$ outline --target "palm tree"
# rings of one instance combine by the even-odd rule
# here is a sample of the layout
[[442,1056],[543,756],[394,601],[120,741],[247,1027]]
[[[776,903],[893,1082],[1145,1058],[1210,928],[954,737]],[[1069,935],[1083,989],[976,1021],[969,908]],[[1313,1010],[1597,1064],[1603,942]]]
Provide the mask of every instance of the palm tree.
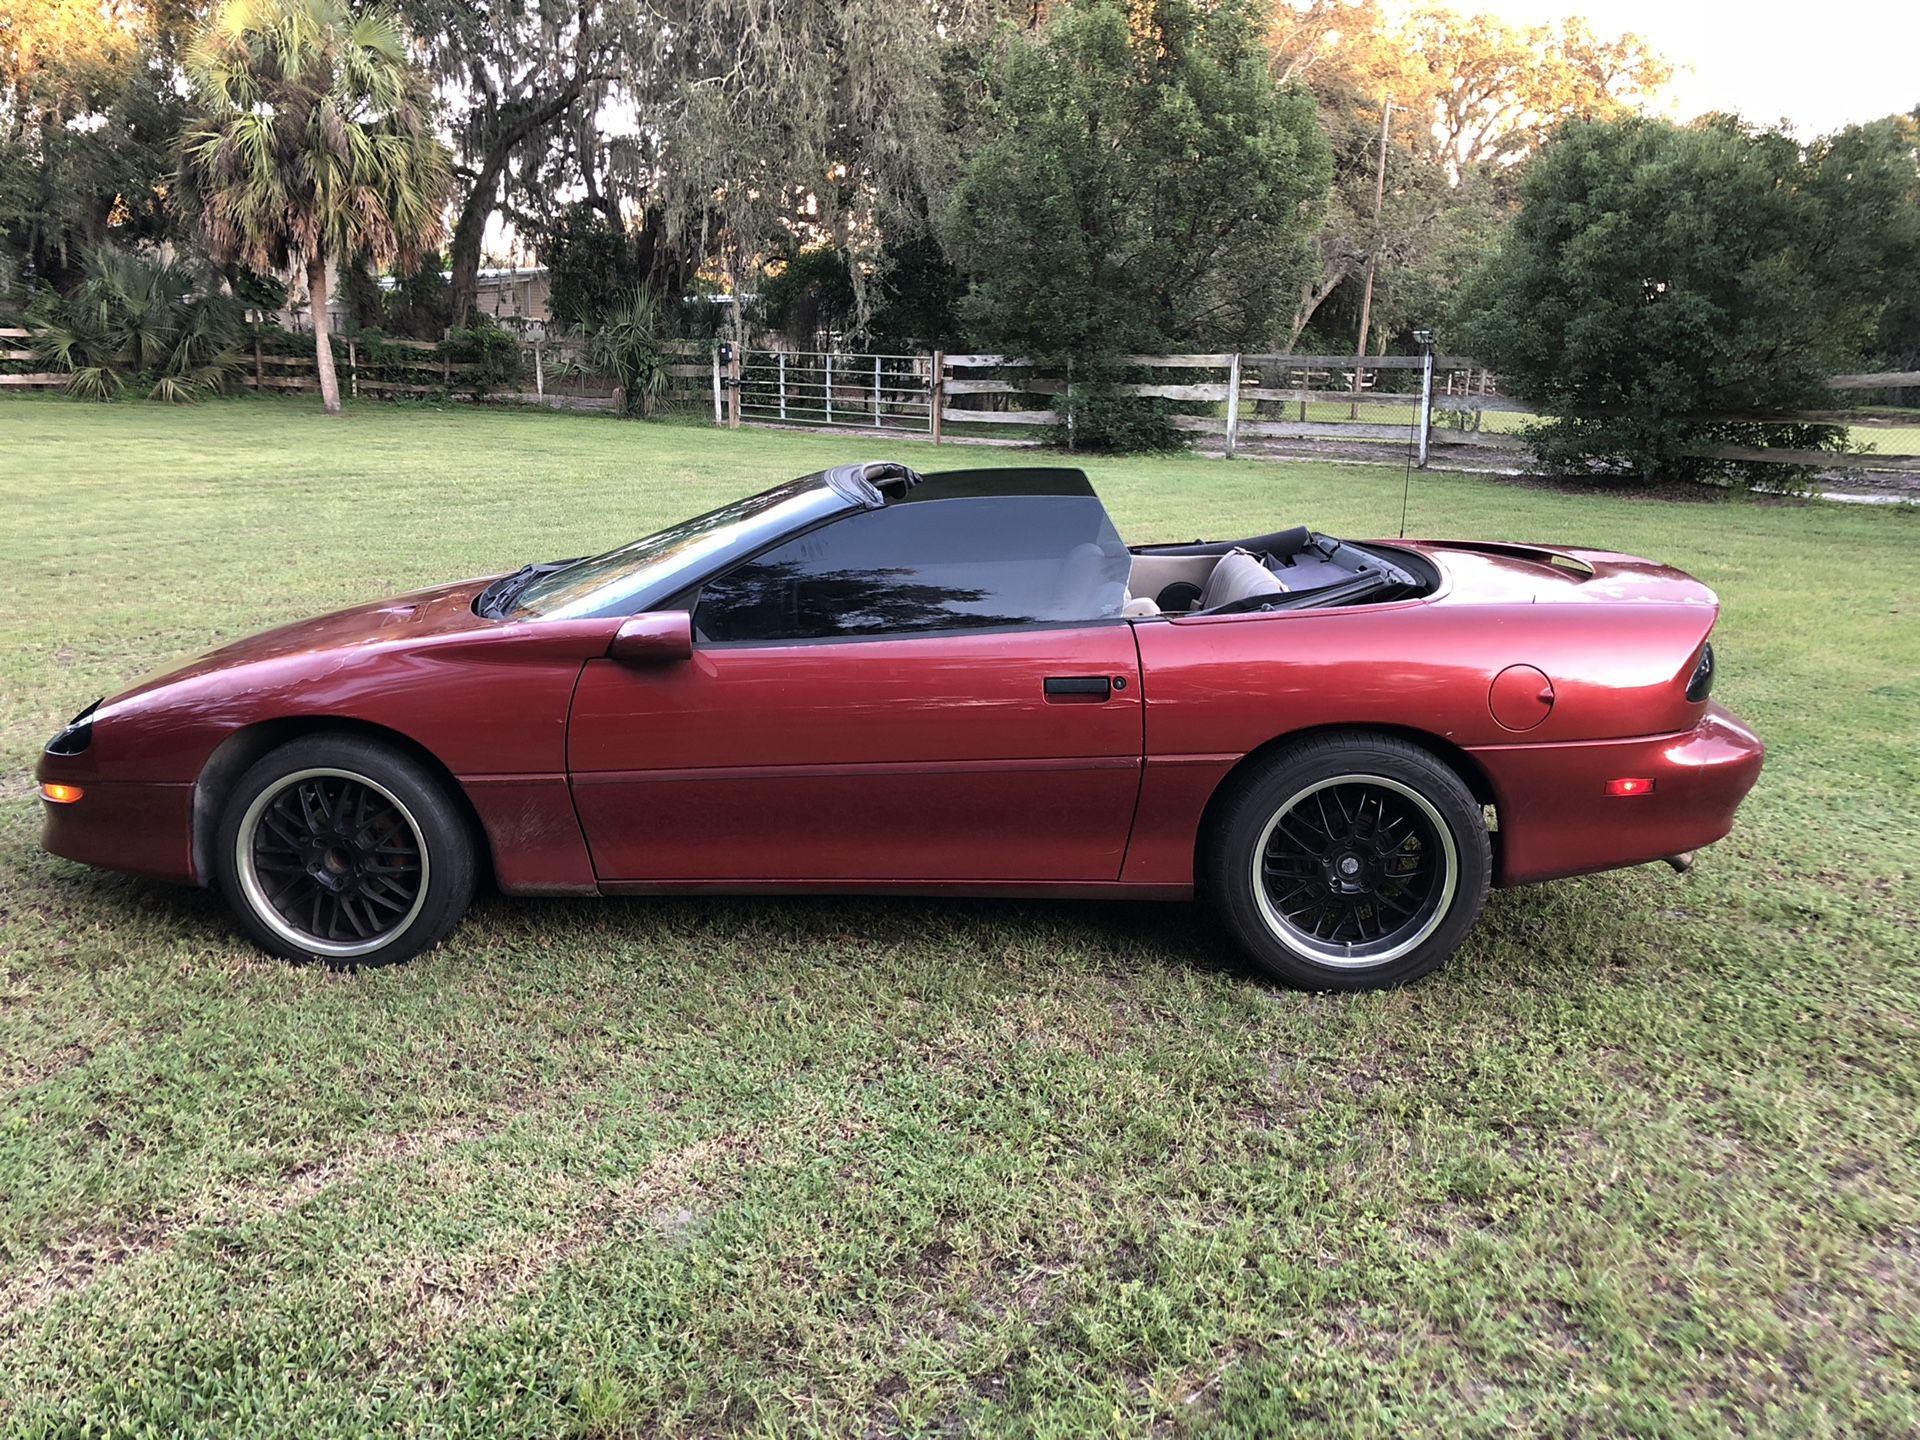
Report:
[[320,384],[326,412],[341,410],[326,318],[328,262],[359,252],[376,264],[413,263],[440,242],[451,175],[448,152],[434,134],[431,89],[406,58],[406,39],[396,20],[382,11],[354,15],[341,0],[226,0],[196,40],[187,62],[201,116],[187,123],[180,142],[179,198],[196,219],[212,256],[265,270],[303,263],[309,284]]
[[670,379],[663,326],[657,302],[644,287],[638,287],[588,331],[590,357],[598,367],[612,374],[619,384],[626,413],[651,416]]

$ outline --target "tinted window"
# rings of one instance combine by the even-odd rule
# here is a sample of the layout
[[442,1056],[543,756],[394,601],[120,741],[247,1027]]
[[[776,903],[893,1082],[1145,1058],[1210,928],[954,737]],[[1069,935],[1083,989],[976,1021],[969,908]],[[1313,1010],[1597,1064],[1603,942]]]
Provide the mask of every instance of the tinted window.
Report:
[[724,563],[728,550],[735,554],[750,553],[768,537],[825,515],[850,503],[813,474],[728,504],[601,555],[578,562],[532,583],[515,599],[512,614],[562,619],[631,614],[644,607],[651,591],[671,582],[692,562]]
[[700,636],[709,641],[808,639],[1096,620],[1120,616],[1130,558],[1099,501],[1089,494],[917,500],[851,515],[777,547],[705,585],[694,619]]

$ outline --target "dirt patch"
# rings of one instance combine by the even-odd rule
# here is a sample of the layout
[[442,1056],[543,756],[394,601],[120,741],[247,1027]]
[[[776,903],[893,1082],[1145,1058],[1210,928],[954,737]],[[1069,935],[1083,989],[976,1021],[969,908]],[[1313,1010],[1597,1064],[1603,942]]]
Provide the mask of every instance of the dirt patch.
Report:
[[21,1322],[53,1300],[85,1288],[103,1273],[137,1260],[166,1253],[186,1233],[201,1226],[230,1226],[280,1216],[335,1186],[359,1178],[377,1166],[484,1137],[488,1129],[462,1122],[417,1131],[356,1138],[354,1152],[336,1161],[300,1162],[274,1179],[236,1185],[182,1211],[121,1224],[92,1227],[68,1235],[47,1250],[30,1268],[0,1280],[0,1334],[15,1331]]
[[37,1062],[0,1066],[0,1098],[9,1099],[19,1091],[45,1082],[91,1058],[95,1052],[93,1048],[79,1043],[72,1043],[60,1047]]
[[395,1294],[416,1343],[424,1345],[475,1323],[497,1323],[506,1319],[511,1301],[569,1262],[625,1231],[646,1231],[668,1244],[681,1244],[733,1187],[738,1170],[760,1154],[762,1137],[756,1131],[727,1132],[661,1153],[641,1169],[600,1188],[557,1179],[553,1209],[573,1212],[567,1223],[550,1232],[508,1231],[458,1253],[412,1257],[374,1283],[390,1304]]

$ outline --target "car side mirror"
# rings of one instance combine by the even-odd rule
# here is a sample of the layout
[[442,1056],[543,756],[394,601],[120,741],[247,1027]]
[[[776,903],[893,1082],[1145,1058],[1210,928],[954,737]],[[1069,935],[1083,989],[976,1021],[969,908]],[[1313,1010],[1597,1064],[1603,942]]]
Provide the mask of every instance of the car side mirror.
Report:
[[608,658],[631,665],[655,665],[691,659],[693,652],[692,622],[690,613],[683,610],[644,613],[630,617],[622,624],[609,645]]

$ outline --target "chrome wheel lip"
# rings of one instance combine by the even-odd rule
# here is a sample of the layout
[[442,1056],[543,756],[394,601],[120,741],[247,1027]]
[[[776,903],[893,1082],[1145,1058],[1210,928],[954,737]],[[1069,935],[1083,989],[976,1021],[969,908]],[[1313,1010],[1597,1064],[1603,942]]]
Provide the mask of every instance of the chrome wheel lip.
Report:
[[[431,864],[424,833],[409,807],[389,788],[359,772],[336,767],[317,766],[295,771],[275,781],[256,796],[242,817],[236,833],[234,860],[239,886],[253,914],[272,932],[296,948],[327,958],[346,959],[367,955],[392,943],[410,927],[425,905],[431,880]],[[254,855],[254,835],[260,819],[270,805],[290,787],[315,778],[339,778],[363,785],[393,805],[409,829],[420,854],[420,881],[412,906],[392,927],[369,939],[351,943],[322,939],[289,923],[269,900],[260,879]]]
[[[1399,959],[1419,946],[1437,930],[1451,910],[1459,879],[1458,851],[1452,832],[1434,805],[1421,793],[1402,782],[1379,774],[1354,772],[1325,777],[1301,788],[1271,814],[1252,848],[1249,876],[1253,899],[1270,933],[1302,959],[1331,968],[1354,971],[1376,968]],[[1424,814],[1439,838],[1444,869],[1443,885],[1426,919],[1416,932],[1383,950],[1356,955],[1357,946],[1316,939],[1285,918],[1271,900],[1264,878],[1264,856],[1273,834],[1299,804],[1326,789],[1343,784],[1378,785],[1412,802]]]

